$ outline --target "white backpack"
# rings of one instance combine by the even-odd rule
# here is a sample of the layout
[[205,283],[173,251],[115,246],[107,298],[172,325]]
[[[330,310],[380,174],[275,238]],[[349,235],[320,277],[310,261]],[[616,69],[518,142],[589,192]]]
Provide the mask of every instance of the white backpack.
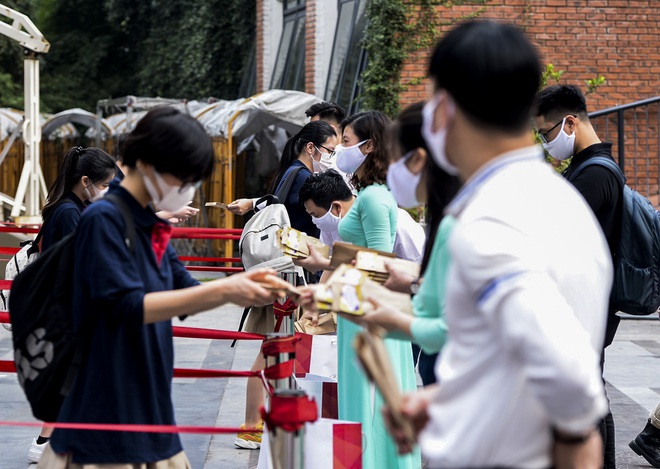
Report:
[[[291,225],[287,210],[284,204],[297,175],[305,167],[301,166],[294,166],[286,171],[276,190],[275,195],[267,195],[258,200],[255,206],[255,214],[245,225],[239,241],[239,253],[246,271],[258,268],[271,268],[279,272],[294,269],[294,265],[290,256],[285,256],[283,252],[276,244],[276,235],[278,230]],[[265,208],[259,209],[265,203],[267,204]]]
[[[39,256],[39,252],[38,239],[33,241],[31,240],[21,243],[21,248],[8,262],[5,269],[5,280],[13,280],[18,274],[24,270],[26,266],[35,261]],[[10,290],[0,290],[0,305],[3,310],[8,310],[9,302]],[[3,325],[6,329],[11,330],[4,323]]]
[[245,225],[239,241],[239,250],[243,265],[246,271],[258,268],[272,268],[278,271],[289,270],[293,268],[293,263],[290,257],[285,255],[276,245],[276,235],[278,230],[290,225],[289,217],[284,204],[274,203],[257,212]]

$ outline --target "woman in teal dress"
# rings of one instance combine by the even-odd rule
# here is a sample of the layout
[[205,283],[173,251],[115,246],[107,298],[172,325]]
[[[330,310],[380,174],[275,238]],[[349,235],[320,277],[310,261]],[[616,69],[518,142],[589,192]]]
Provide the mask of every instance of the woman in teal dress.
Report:
[[[339,233],[342,239],[353,244],[392,253],[395,238],[397,218],[397,204],[385,184],[389,159],[386,147],[385,131],[390,121],[383,113],[372,111],[356,114],[343,121],[343,144],[335,148],[337,155],[337,165],[341,171],[353,174],[351,181],[358,194],[352,207],[339,223]],[[370,383],[359,366],[352,344],[361,327],[339,316],[337,327],[338,343],[338,403],[340,419],[361,422],[363,435],[363,468],[368,469],[395,468],[421,468],[421,457],[419,451],[403,456],[398,455],[396,446],[387,431],[381,411],[383,399]],[[410,342],[386,338],[385,345],[403,393],[416,389],[416,379]]]

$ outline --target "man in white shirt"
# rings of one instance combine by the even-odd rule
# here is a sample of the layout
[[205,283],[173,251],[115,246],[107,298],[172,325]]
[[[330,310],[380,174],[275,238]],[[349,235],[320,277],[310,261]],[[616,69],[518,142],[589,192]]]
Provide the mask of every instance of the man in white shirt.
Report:
[[[434,160],[447,172],[458,175],[466,184],[447,209],[458,221],[449,241],[452,262],[447,282],[446,311],[449,339],[435,368],[440,386],[407,396],[400,407],[421,433],[418,440],[430,468],[476,468],[513,467],[522,469],[561,468],[600,469],[602,462],[602,442],[595,423],[608,411],[599,366],[612,273],[607,245],[592,212],[577,192],[544,162],[542,149],[534,145],[530,117],[533,100],[539,84],[541,67],[535,48],[517,28],[489,21],[464,22],[444,36],[431,57],[430,74],[436,85],[436,94],[425,109],[423,132]],[[411,449],[399,430],[392,431],[403,452]]]

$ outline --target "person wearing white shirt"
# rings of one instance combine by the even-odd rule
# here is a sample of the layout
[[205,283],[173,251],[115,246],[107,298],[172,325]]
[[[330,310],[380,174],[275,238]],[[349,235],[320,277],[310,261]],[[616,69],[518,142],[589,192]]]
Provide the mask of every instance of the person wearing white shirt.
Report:
[[[435,367],[439,385],[404,397],[400,408],[420,433],[419,443],[429,468],[478,468],[513,467],[521,469],[564,468],[596,469],[602,466],[602,441],[595,425],[608,412],[599,366],[613,269],[605,239],[592,212],[578,193],[544,162],[542,149],[534,145],[530,119],[532,102],[539,84],[541,67],[536,50],[522,32],[512,26],[491,21],[467,21],[446,34],[436,48],[430,62],[430,74],[436,85],[436,93],[424,110],[423,133],[434,161],[448,173],[458,175],[465,184],[446,211],[458,220],[448,242],[452,263],[448,274],[445,315],[450,337]],[[389,421],[390,427],[402,453],[413,447]]]

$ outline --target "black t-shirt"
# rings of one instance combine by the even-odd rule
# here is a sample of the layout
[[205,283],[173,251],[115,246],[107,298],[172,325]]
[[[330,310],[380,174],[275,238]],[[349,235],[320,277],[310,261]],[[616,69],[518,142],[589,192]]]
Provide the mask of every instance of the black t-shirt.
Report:
[[584,149],[574,156],[569,167],[564,171],[563,175],[580,193],[594,212],[608,243],[611,253],[615,254],[620,235],[620,225],[623,197],[623,189],[614,173],[610,170],[603,166],[594,164],[582,169],[575,177],[571,177],[577,168],[589,159],[598,156],[612,159],[612,143],[597,143]]

